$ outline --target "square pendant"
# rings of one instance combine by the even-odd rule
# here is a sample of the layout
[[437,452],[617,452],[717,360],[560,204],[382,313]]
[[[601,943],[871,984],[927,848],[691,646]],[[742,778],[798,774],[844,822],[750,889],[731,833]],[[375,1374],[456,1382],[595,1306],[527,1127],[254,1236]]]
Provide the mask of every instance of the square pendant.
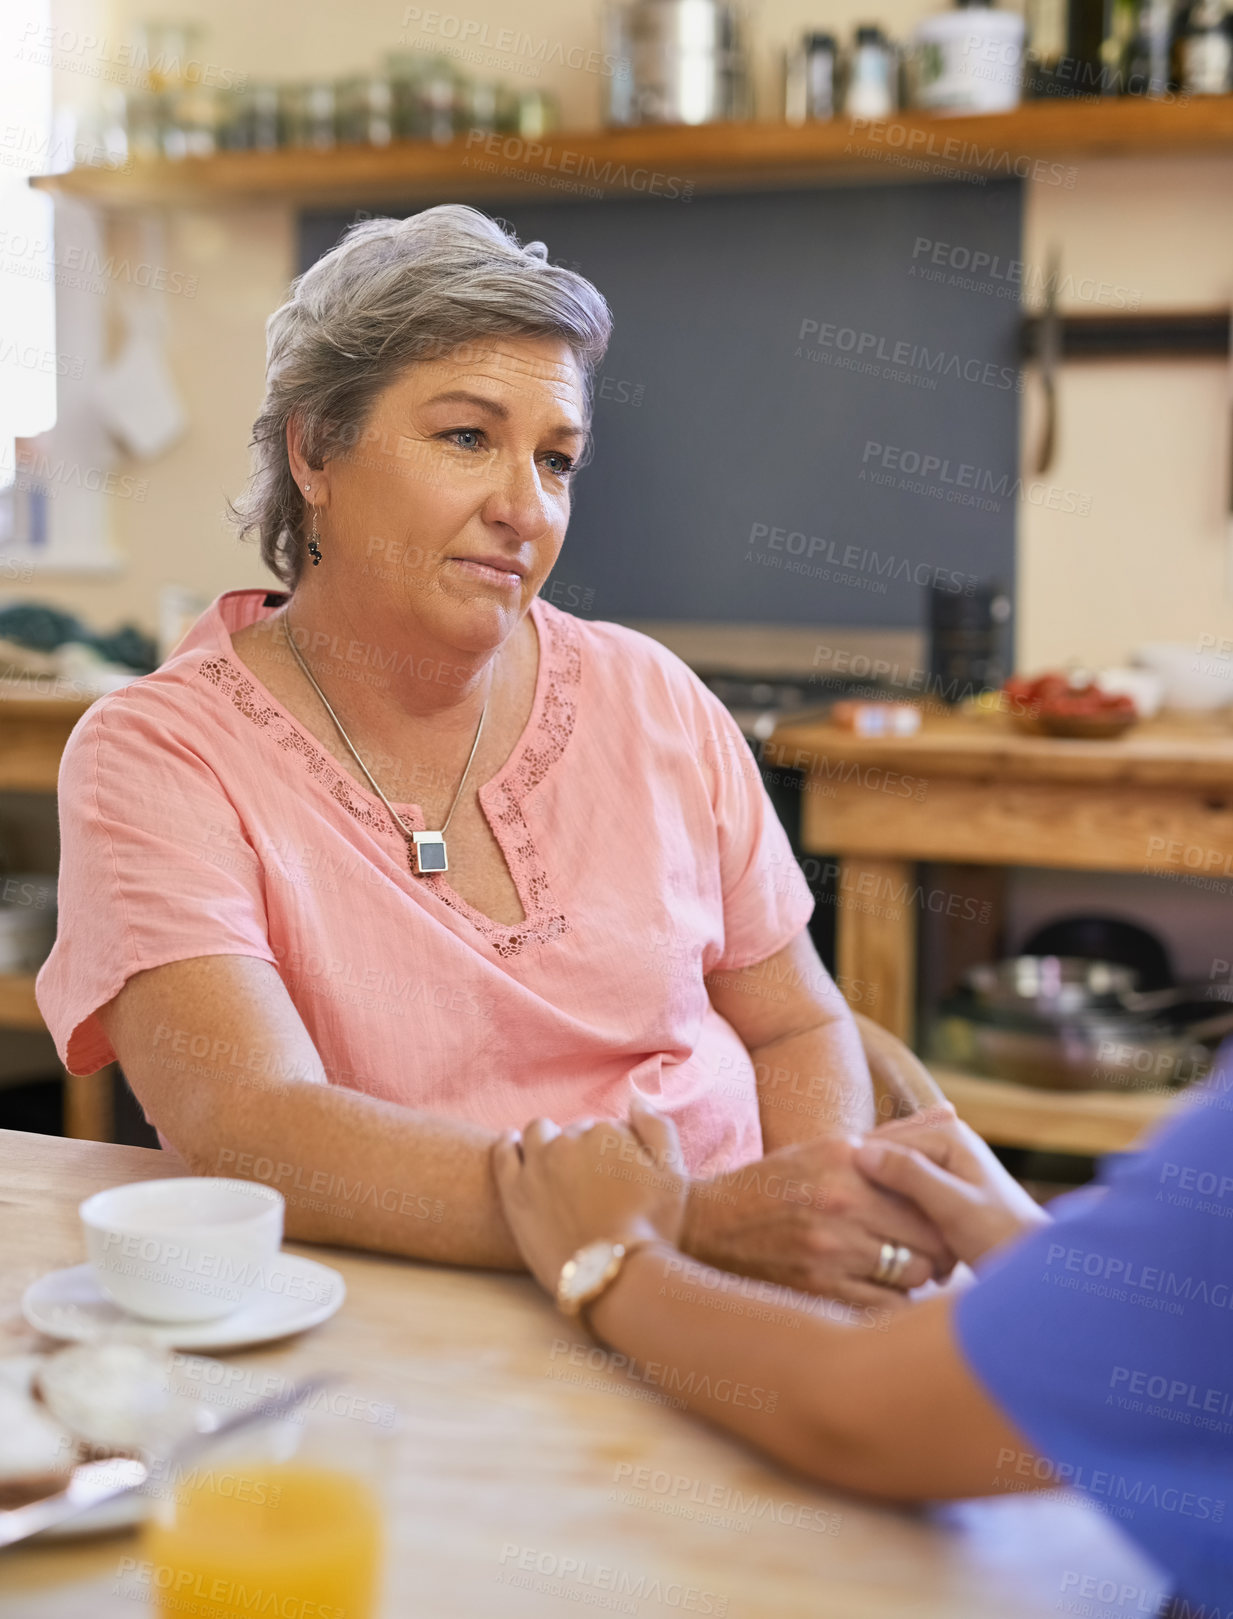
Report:
[[443,834],[438,831],[417,831],[412,834],[414,844],[413,855],[414,869],[417,874],[429,874],[448,871],[448,865],[445,840]]

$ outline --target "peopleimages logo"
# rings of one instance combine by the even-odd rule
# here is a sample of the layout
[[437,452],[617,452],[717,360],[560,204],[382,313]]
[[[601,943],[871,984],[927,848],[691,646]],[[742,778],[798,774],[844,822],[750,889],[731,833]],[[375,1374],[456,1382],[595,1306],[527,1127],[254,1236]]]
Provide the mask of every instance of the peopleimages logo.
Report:
[[1214,1281],[1191,1275],[1180,1276],[1171,1270],[1139,1265],[1132,1260],[1055,1243],[1049,1245],[1046,1258],[1047,1272],[1053,1271],[1058,1280],[1068,1280],[1060,1271],[1090,1279],[1099,1288],[1112,1289],[1115,1297],[1180,1314],[1183,1308],[1175,1300],[1204,1303],[1218,1309],[1233,1309],[1233,1285],[1225,1281]]
[[901,475],[905,478],[919,477],[923,485],[930,479],[936,479],[939,486],[950,486],[952,503],[964,503],[960,491],[992,497],[995,502],[1004,498],[1023,499],[1031,504],[1072,514],[1087,515],[1091,508],[1091,497],[1075,491],[1036,482],[1029,484],[1005,471],[997,473],[989,469],[914,449],[867,440],[864,447],[860,479],[894,485],[897,480],[891,474]]
[[1233,1416],[1233,1391],[1217,1388],[1204,1388],[1185,1379],[1167,1377],[1140,1369],[1114,1366],[1110,1376],[1110,1389],[1122,1389],[1130,1395],[1146,1398],[1192,1412],[1223,1417]]
[[[626,1600],[632,1605],[625,1611],[636,1612],[638,1604],[653,1602],[695,1614],[713,1615],[720,1619],[728,1612],[728,1599],[726,1595],[589,1560],[507,1542],[503,1545],[497,1579],[503,1583],[518,1584],[515,1574],[536,1575],[561,1587],[559,1593],[590,1605],[607,1606],[597,1595],[604,1592]],[[589,1588],[586,1596],[567,1590],[569,1586]]]
[[[930,587],[945,594],[973,595],[978,576],[917,560],[878,552],[854,543],[839,544],[834,540],[756,521],[751,526],[746,557],[750,560],[753,549],[782,552],[805,561],[831,565],[856,572]],[[840,582],[846,582],[846,576],[838,576]],[[807,571],[800,567],[788,571]]]
[[[1073,189],[1077,180],[1078,168],[1009,151],[996,145],[982,147],[960,137],[912,123],[852,116],[849,120],[849,134],[853,137],[844,150],[872,156],[860,142],[886,149],[887,160],[901,166],[934,173],[946,173],[956,180],[970,179],[983,185],[989,176],[1016,177]],[[925,158],[942,159],[941,163],[926,163]]]
[[829,350],[848,358],[848,369],[931,387],[936,386],[936,378],[945,377],[991,387],[999,391],[1023,392],[1023,377],[1018,367],[981,360],[940,349],[933,351],[908,339],[892,339],[879,334],[804,317],[798,330],[798,346],[811,339],[816,346],[811,350],[797,346],[797,357],[830,359]]
[[[600,163],[593,154],[511,135],[471,129],[465,139],[463,166],[475,166],[471,155],[477,147],[485,156],[519,166],[520,172],[537,168],[545,172],[542,179],[570,176],[591,185],[614,190],[624,189],[670,198],[691,199],[694,182],[638,165],[631,167],[623,161],[615,164],[610,157]],[[532,175],[523,172],[523,178],[532,179]]]
[[[1052,290],[1060,300],[1092,302],[1127,309],[1139,309],[1142,296],[1138,290],[1086,277],[1059,276],[1027,261],[1003,258],[1000,254],[918,236],[914,242],[909,274],[974,290],[985,290],[985,285],[993,284],[1000,295],[1016,299],[1026,290],[1046,295]],[[914,262],[923,256],[928,260],[928,269]]]
[[623,65],[623,59],[614,54],[550,39],[546,36],[533,36],[515,28],[503,27],[491,34],[489,22],[437,10],[425,10],[418,6],[406,6],[401,25],[408,30],[413,23],[423,32],[446,41],[456,41],[463,48],[490,49],[502,55],[527,58],[541,65],[569,67],[610,77]]

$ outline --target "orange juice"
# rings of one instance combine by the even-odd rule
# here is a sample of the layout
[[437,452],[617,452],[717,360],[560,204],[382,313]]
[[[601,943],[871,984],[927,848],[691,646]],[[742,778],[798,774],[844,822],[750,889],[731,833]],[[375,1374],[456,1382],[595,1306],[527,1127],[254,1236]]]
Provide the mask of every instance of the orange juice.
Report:
[[379,1504],[370,1487],[354,1474],[298,1463],[262,1464],[229,1469],[219,1466],[198,1468],[178,1489],[173,1523],[150,1523],[143,1548],[156,1613],[167,1616],[200,1615],[207,1619],[249,1619],[266,1614],[293,1619],[373,1619],[381,1537]]

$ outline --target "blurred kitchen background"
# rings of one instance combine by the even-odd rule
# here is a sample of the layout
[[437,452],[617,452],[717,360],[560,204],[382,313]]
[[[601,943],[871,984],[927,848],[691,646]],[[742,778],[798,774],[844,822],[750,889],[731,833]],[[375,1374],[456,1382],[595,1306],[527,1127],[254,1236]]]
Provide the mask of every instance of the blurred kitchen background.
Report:
[[357,219],[461,199],[487,209],[596,282],[614,308],[617,333],[596,389],[596,458],[580,479],[570,539],[546,595],[571,612],[637,624],[679,651],[739,715],[819,901],[814,935],[854,1002],[926,1054],[959,1106],[1030,1180],[1082,1181],[1094,1152],[1122,1147],[1202,1071],[1233,994],[1233,361],[1233,16],[1223,0],[1033,0],[1026,9],[884,0],[637,0],[621,6],[458,0],[455,10],[363,0],[343,9],[213,0],[155,15],[120,0],[15,0],[0,30],[0,1127],[148,1140],[121,1075],[66,1082],[33,1005],[32,976],[54,936],[55,767],[68,730],[93,697],[151,669],[219,592],[269,582],[222,515],[246,477],[248,433],[262,396],[265,321],[288,285]]

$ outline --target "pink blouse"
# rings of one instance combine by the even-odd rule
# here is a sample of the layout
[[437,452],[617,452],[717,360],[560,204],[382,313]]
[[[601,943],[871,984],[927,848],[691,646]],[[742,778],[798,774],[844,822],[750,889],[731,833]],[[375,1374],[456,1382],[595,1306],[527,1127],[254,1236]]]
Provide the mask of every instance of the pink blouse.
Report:
[[[440,875],[416,877],[384,805],[355,782],[234,655],[229,635],[281,606],[282,595],[243,589],[218,598],[160,670],[95,703],[75,728],[62,759],[59,794],[62,841],[59,938],[37,981],[37,1001],[68,1069],[86,1074],[115,1059],[96,1014],[135,973],[177,960],[217,954],[247,955],[275,964],[334,1084],[495,1129],[522,1126],[532,1118],[624,1117],[637,1093],[675,1118],[691,1171],[711,1174],[758,1157],[762,1148],[753,1064],[742,1042],[709,1002],[703,975],[753,965],[785,946],[807,922],[813,902],[742,737],[728,713],[684,664],[654,641],[615,624],[580,621],[537,599],[531,610],[541,649],[532,714],[507,763],[478,795],[521,898],[525,921],[506,927],[478,913]],[[168,1028],[155,1033],[190,1084],[206,1037]],[[221,1056],[243,1073],[280,1073],[280,1054],[236,1047]],[[397,805],[409,825],[424,826],[417,805]]]

